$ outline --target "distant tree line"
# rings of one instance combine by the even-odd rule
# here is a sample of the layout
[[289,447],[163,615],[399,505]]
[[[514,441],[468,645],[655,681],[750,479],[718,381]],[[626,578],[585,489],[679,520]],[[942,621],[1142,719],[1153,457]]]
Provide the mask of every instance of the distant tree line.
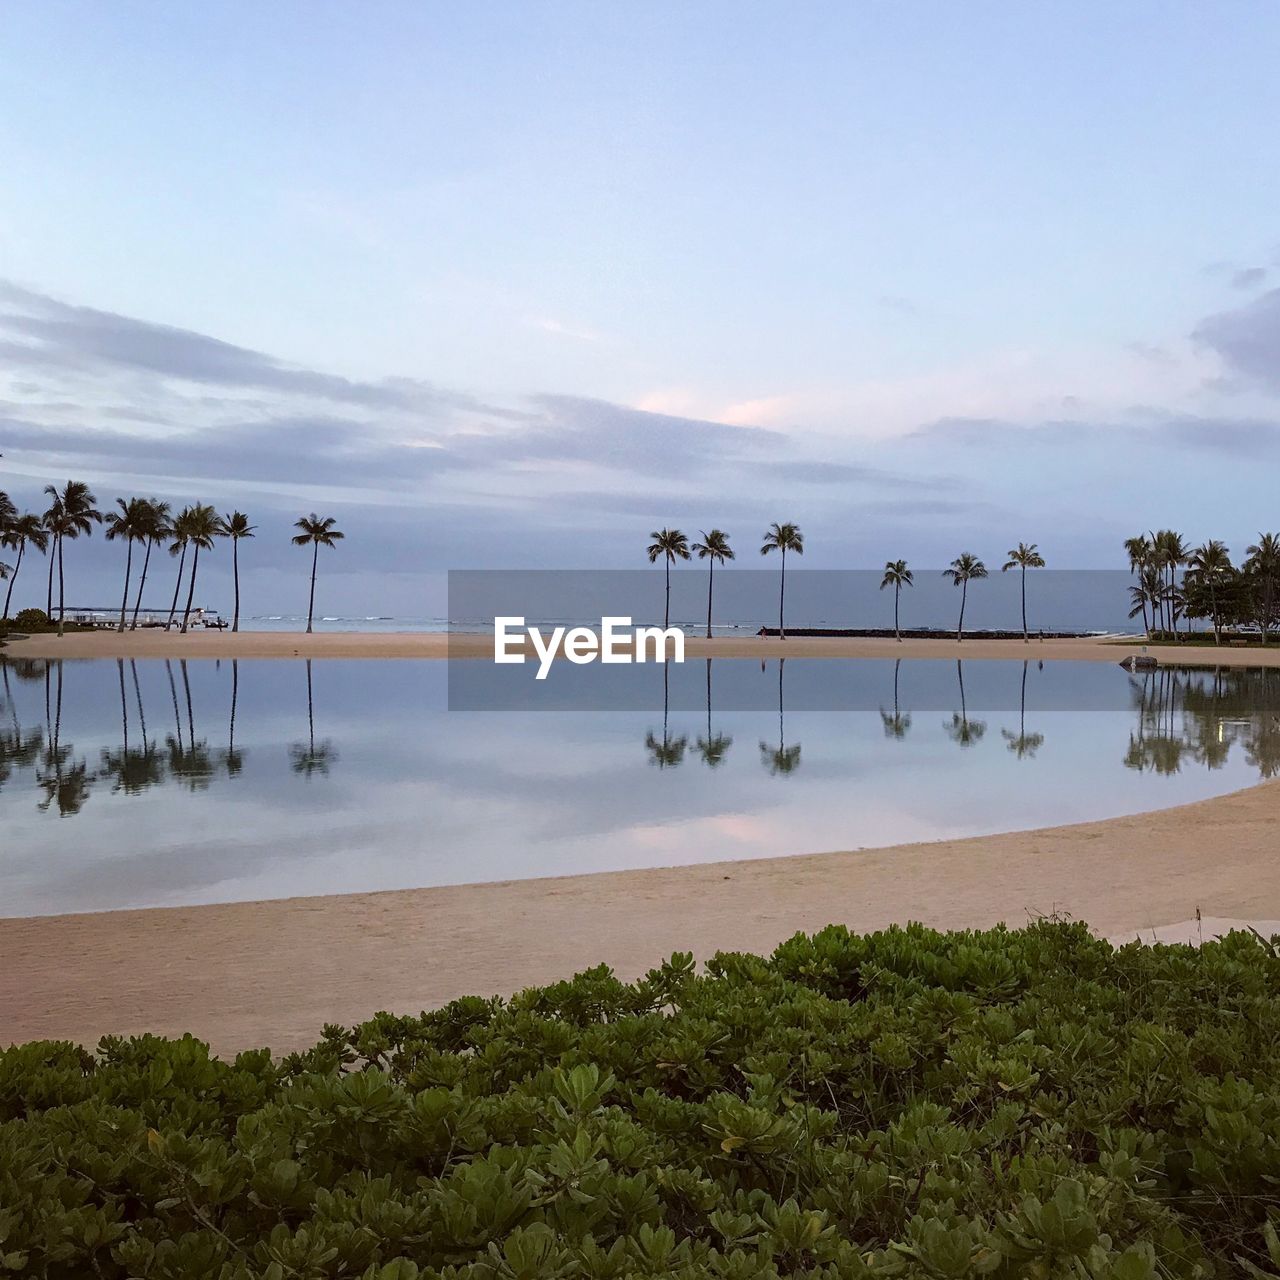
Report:
[[[163,546],[179,563],[165,629],[189,631],[201,552],[211,552],[219,540],[231,541],[234,590],[233,631],[239,631],[240,607],[239,543],[257,532],[246,514],[237,510],[220,515],[211,505],[195,503],[174,514],[169,503],[148,497],[116,498],[114,509],[101,510],[87,483],[69,480],[62,488],[47,484],[43,491],[50,503],[43,512],[20,512],[7,493],[0,491],[0,546],[16,553],[14,564],[0,562],[0,581],[8,581],[1,621],[9,620],[13,592],[28,549],[47,556],[46,619],[54,619],[56,574],[58,634],[65,628],[65,557],[67,545],[90,535],[101,525],[108,541],[124,543],[125,561],[118,630],[136,629],[153,551]],[[292,544],[313,547],[307,631],[313,631],[314,599],[319,547],[332,547],[344,537],[333,518],[312,514],[297,519]],[[130,610],[135,550],[142,561]],[[178,613],[185,578],[185,603]]]
[[1265,645],[1280,622],[1280,534],[1260,533],[1257,542],[1247,546],[1243,562],[1236,567],[1225,544],[1215,539],[1190,549],[1181,535],[1170,529],[1128,538],[1124,544],[1131,572],[1138,580],[1129,590],[1131,619],[1141,617],[1145,633],[1154,638],[1177,639],[1181,633],[1190,634],[1192,620],[1208,621],[1218,645],[1225,631],[1239,628],[1258,629]]

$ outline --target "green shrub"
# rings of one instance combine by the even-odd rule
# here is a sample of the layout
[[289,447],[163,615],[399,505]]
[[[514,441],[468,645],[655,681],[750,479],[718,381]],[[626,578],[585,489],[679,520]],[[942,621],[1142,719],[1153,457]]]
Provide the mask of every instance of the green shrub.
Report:
[[32,607],[20,610],[13,619],[13,628],[18,631],[47,629],[52,624],[44,610]]
[[721,953],[700,976],[683,954],[627,985],[603,967],[505,1001],[468,998],[416,1017],[381,1014],[353,1030],[328,1026],[316,1047],[276,1062],[265,1049],[220,1062],[196,1040],[105,1039],[94,1054],[67,1043],[33,1043],[0,1053],[0,1275],[182,1280],[636,1278],[1076,1277],[1085,1280],[1266,1276],[1280,1274],[1280,953],[1241,932],[1200,948],[1109,946],[1078,926],[1041,923],[1022,930],[941,935],[915,926],[859,938],[838,927],[784,943],[770,959]]

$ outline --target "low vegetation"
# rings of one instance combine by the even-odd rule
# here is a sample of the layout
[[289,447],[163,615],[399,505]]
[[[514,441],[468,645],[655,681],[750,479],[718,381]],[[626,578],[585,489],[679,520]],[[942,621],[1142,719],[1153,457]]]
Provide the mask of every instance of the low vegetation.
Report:
[[351,1031],[330,1026],[316,1048],[276,1061],[265,1048],[221,1062],[196,1040],[105,1040],[94,1054],[66,1043],[33,1043],[0,1053],[0,1271],[18,1276],[241,1280],[589,1277],[1059,1277],[1111,1279],[1280,1275],[1280,952],[1243,932],[1201,947],[1111,947],[1078,925],[1039,923],[1019,931],[941,935],[916,927],[861,938],[835,927],[787,942],[769,959],[721,953],[700,976],[681,954],[630,986],[601,968],[505,1001],[467,998],[420,1017],[381,1015]]

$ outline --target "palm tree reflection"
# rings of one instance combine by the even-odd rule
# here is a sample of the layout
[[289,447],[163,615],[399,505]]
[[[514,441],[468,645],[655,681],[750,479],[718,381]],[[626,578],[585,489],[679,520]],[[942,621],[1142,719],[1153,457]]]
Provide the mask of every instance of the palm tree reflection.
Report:
[[707,718],[706,737],[699,735],[696,741],[696,749],[704,763],[714,769],[722,764],[733,741],[732,737],[723,733],[713,733],[712,726],[712,661],[709,657],[706,661],[706,698]]
[[[1008,745],[1008,749],[1019,759],[1032,758],[1044,741],[1044,735],[1038,732],[1027,734],[1025,723],[1027,675],[1029,662],[1024,659],[1021,682],[1019,727],[1016,734],[1011,730],[1002,728],[1001,733]],[[1042,661],[1038,666],[1043,667]]]
[[778,666],[778,744],[776,748],[763,741],[759,745],[762,763],[771,776],[785,776],[793,773],[799,768],[801,760],[801,745],[797,744],[787,747],[785,737],[784,708],[784,671],[786,659],[779,659]]
[[960,703],[960,713],[954,713],[950,723],[944,723],[943,728],[953,742],[964,748],[974,745],[982,739],[985,734],[987,726],[983,721],[970,721],[967,716],[963,675],[962,660],[957,660],[957,675],[959,687]]
[[290,748],[291,769],[297,774],[308,779],[318,776],[327,776],[331,765],[337,760],[337,755],[330,741],[326,739],[317,744],[315,736],[312,660],[306,659],[306,670],[309,737],[307,743],[295,743]]
[[894,666],[893,695],[893,711],[891,715],[881,707],[880,714],[885,737],[901,740],[905,738],[911,727],[911,715],[901,713],[899,702],[899,677],[902,659],[896,659]]
[[662,735],[660,741],[651,730],[646,733],[645,745],[649,755],[649,763],[663,769],[677,766],[682,763],[688,743],[687,734],[673,739],[669,733],[668,721],[669,717],[669,663],[663,661],[663,706]]

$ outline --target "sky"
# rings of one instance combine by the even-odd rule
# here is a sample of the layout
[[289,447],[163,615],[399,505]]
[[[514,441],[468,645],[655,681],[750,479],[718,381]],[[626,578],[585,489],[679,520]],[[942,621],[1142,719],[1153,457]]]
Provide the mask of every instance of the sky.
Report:
[[[348,537],[325,561],[320,610],[414,615],[438,609],[444,568],[636,567],[654,527],[724,528],[751,558],[770,520],[800,523],[809,567],[874,567],[893,557],[940,567],[964,549],[998,562],[1017,540],[1036,541],[1053,567],[1120,567],[1122,538],[1162,525],[1242,550],[1260,529],[1280,527],[1280,78],[1274,76],[1280,9],[1269,3],[822,4],[636,3],[102,4],[48,1],[5,7],[0,62],[0,489],[37,508],[44,483],[88,479],[101,502],[136,493],[248,511],[260,530],[244,556],[247,612],[288,612],[305,607],[305,556],[287,543],[290,521],[311,510],[334,516]],[[68,557],[69,596],[112,599],[122,553],[96,537]],[[229,555],[210,557],[202,598],[227,610]]]

